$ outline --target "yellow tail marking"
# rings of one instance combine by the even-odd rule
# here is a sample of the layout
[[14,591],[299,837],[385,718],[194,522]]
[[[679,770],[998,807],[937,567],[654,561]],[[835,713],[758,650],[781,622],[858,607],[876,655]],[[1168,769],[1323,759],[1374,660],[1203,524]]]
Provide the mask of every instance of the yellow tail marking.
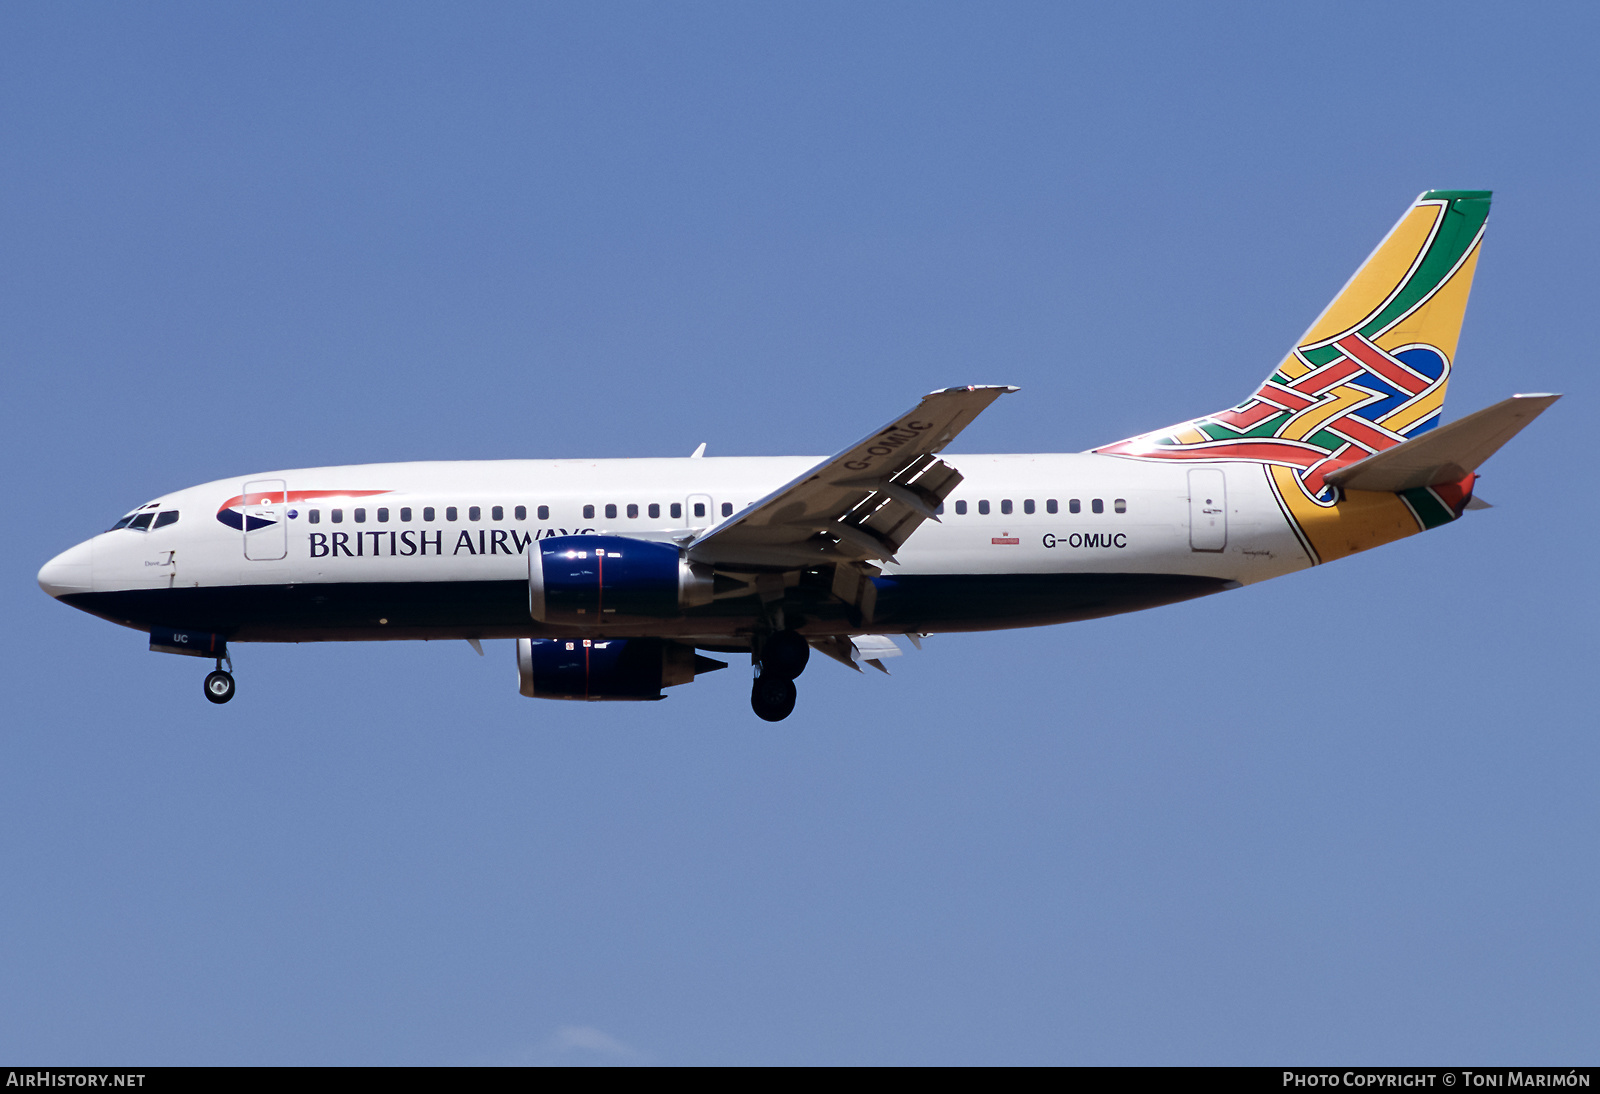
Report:
[[1312,370],[1312,366],[1303,361],[1291,352],[1280,366],[1279,371],[1290,380],[1297,379]]
[[1290,469],[1271,465],[1269,472],[1292,517],[1323,563],[1407,537],[1423,530],[1408,506],[1395,494],[1350,490],[1336,506],[1321,506],[1307,498]]
[[1327,421],[1342,414],[1350,408],[1371,398],[1371,394],[1342,383],[1322,395],[1322,401],[1305,410],[1281,431],[1280,436],[1292,440],[1302,440],[1314,433]]
[[1439,411],[1444,402],[1447,384],[1442,384],[1421,396],[1417,401],[1394,412],[1382,423],[1384,427],[1395,432],[1404,433],[1415,423]]
[[1453,364],[1465,312],[1481,247],[1480,240],[1444,284],[1427,300],[1395,326],[1381,335],[1374,344],[1390,350],[1414,343],[1430,344],[1441,350]]
[[1300,341],[1299,346],[1320,344],[1358,328],[1380,308],[1403,282],[1422,254],[1445,207],[1441,202],[1416,205],[1405,215]]

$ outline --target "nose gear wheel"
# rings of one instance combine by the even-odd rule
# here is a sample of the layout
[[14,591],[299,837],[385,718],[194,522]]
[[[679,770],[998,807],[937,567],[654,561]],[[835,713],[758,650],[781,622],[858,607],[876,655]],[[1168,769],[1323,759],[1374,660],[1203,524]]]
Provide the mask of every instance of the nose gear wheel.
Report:
[[219,668],[206,676],[204,683],[204,692],[207,699],[214,704],[225,704],[233,698],[236,688],[234,677],[228,672]]

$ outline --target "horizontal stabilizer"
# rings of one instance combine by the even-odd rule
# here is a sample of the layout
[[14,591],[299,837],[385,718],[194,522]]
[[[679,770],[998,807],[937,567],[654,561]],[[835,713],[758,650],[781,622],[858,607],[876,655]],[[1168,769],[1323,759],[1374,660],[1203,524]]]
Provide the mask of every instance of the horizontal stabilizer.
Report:
[[1407,490],[1460,481],[1478,467],[1561,396],[1554,394],[1518,394],[1497,404],[1327,474],[1324,481],[1342,489],[1399,493]]

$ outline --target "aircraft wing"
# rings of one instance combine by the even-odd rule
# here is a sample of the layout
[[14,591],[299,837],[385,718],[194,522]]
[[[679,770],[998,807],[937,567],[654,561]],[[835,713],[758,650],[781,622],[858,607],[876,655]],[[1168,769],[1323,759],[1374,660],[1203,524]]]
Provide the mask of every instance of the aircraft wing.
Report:
[[770,572],[832,565],[847,573],[875,561],[893,561],[896,552],[923,521],[938,518],[935,511],[963,477],[935,455],[999,396],[1018,389],[1006,386],[974,386],[944,389],[925,396],[915,408],[692,540],[686,549],[690,560],[737,572]]

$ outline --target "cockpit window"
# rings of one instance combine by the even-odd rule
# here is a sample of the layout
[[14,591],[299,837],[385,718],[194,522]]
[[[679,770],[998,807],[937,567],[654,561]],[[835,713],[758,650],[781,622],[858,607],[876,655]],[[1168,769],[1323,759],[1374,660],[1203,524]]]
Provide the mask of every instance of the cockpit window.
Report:
[[154,529],[158,529],[176,523],[179,518],[179,512],[175,510],[167,510],[158,513],[152,527]]
[[[156,515],[155,511],[160,508],[160,502],[152,502],[144,505],[127,514],[117,521],[108,531],[126,528],[142,531],[148,530],[152,520]],[[170,523],[178,518],[173,510],[173,518],[165,523]]]

